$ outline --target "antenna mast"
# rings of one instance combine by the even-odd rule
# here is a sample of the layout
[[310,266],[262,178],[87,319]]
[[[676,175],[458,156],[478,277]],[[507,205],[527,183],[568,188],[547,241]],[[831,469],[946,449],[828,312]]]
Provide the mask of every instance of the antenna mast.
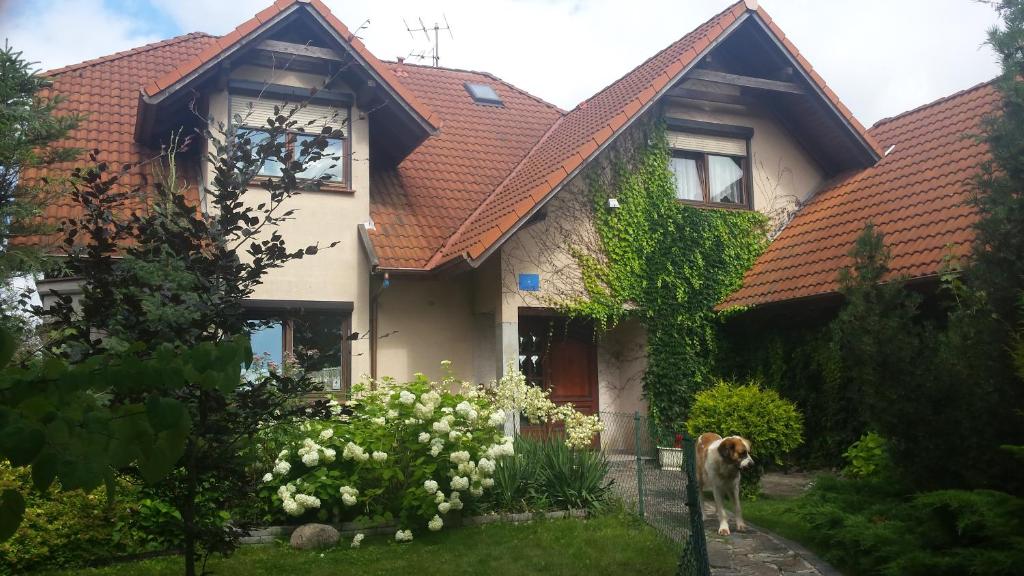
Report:
[[[444,13],[443,18],[445,24],[442,28],[439,23],[435,22],[433,26],[428,28],[421,17],[417,19],[419,24],[419,28],[411,28],[403,17],[403,22],[412,39],[416,39],[415,34],[422,32],[426,38],[428,42],[433,42],[432,57],[434,67],[438,67],[440,58],[439,49],[439,39],[441,31],[448,31],[451,39],[454,40],[452,30]],[[423,58],[423,55],[415,54],[421,58]],[[409,55],[414,55],[411,51]]]

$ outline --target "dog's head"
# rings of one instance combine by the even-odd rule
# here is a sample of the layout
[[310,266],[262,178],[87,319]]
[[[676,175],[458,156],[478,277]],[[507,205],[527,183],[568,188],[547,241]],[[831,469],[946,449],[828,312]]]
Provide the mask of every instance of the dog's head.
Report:
[[730,436],[722,440],[718,447],[718,451],[722,459],[726,462],[734,465],[741,469],[746,468],[755,463],[750,455],[751,442],[739,436]]

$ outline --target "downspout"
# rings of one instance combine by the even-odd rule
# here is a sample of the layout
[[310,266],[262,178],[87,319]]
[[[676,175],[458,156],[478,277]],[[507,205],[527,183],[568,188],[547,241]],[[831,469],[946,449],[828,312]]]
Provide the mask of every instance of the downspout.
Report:
[[377,367],[378,334],[379,316],[379,300],[382,293],[389,285],[390,281],[388,273],[384,273],[380,286],[374,289],[374,277],[380,274],[379,267],[379,260],[367,231],[375,229],[373,221],[369,220],[358,225],[358,233],[369,263],[369,274],[368,281],[371,288],[369,306],[369,319],[370,375],[372,380],[376,381],[378,372]]
[[[376,382],[377,376],[377,362],[379,314],[379,305],[380,297],[384,290],[389,287],[390,283],[389,274],[385,272],[379,287],[371,293],[370,302],[370,361],[371,379]],[[371,273],[371,279],[376,274]]]

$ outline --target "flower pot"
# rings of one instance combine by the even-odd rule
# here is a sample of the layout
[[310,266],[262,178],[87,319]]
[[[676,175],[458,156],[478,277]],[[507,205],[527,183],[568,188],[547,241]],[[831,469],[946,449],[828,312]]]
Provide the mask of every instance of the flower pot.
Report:
[[658,455],[659,465],[662,470],[672,470],[677,471],[682,469],[683,461],[683,448],[659,447],[658,448]]

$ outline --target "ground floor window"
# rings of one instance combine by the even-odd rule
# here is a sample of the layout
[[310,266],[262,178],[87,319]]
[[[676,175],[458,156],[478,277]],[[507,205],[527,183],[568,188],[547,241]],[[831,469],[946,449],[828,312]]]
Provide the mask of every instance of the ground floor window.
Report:
[[249,316],[250,336],[255,370],[301,370],[323,384],[326,390],[349,391],[351,384],[351,308],[350,303],[315,302],[249,301],[246,306]]

